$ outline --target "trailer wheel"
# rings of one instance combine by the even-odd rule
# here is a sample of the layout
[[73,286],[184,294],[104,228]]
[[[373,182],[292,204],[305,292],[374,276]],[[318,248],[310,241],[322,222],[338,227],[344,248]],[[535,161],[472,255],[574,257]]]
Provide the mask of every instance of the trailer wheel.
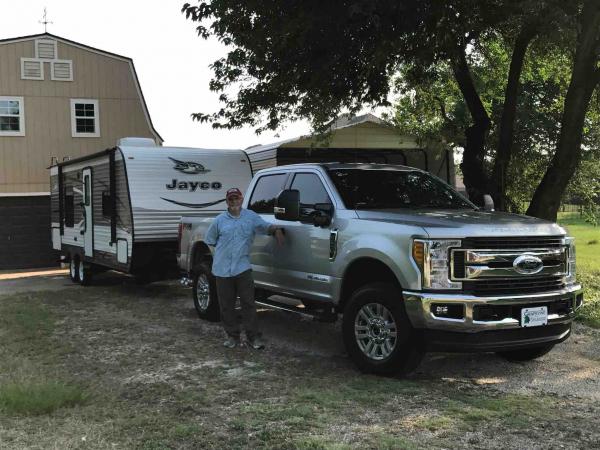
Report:
[[497,352],[498,355],[509,361],[529,361],[540,357],[546,354],[552,350],[555,344],[547,344],[540,346],[536,347],[517,350]]
[[82,286],[90,286],[92,279],[92,269],[91,265],[88,265],[83,262],[83,260],[79,260],[78,268],[78,272],[79,282]]
[[418,339],[405,311],[400,290],[394,284],[378,282],[366,285],[354,292],[344,310],[342,329],[345,346],[353,361],[362,372],[384,375],[405,374],[417,367],[423,355],[422,344]]
[[193,277],[193,298],[195,308],[200,318],[212,322],[220,322],[220,312],[215,280],[208,266],[203,263],[198,266]]
[[73,255],[70,257],[69,268],[69,276],[72,282],[77,283],[79,283],[79,259],[77,256]]

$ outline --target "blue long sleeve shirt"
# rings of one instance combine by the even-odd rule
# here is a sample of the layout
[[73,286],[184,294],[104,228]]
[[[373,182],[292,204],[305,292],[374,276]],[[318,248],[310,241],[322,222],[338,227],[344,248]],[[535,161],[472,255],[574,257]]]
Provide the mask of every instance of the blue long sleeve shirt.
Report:
[[208,228],[204,241],[207,245],[215,246],[214,258],[212,268],[213,275],[220,277],[232,277],[252,268],[248,257],[256,232],[267,235],[270,224],[253,211],[241,208],[240,216],[236,217],[226,211],[218,215]]

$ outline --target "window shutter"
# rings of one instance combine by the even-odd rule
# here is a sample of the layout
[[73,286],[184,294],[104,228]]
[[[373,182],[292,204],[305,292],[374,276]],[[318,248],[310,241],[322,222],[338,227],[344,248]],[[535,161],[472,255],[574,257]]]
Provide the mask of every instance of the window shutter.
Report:
[[73,81],[72,66],[72,61],[54,61],[51,63],[52,67],[52,74],[51,76],[52,80],[61,81]]
[[43,72],[43,62],[38,60],[25,58],[21,58],[21,79],[42,80],[44,79]]
[[37,57],[43,59],[56,59],[56,41],[37,41]]

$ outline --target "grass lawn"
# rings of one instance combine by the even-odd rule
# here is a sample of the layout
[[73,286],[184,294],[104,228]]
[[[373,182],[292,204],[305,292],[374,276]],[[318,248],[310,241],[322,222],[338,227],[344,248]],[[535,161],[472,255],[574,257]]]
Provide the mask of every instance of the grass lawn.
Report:
[[[535,387],[524,391],[524,385],[548,372],[547,364],[557,365],[556,356],[549,355],[539,362],[512,365],[493,355],[476,357],[478,376],[465,368],[467,375],[452,375],[448,364],[469,363],[470,356],[440,364],[440,374],[418,375],[404,380],[361,375],[339,354],[318,353],[322,343],[307,351],[310,333],[325,341],[332,338],[331,324],[306,323],[271,310],[261,314],[270,331],[283,321],[278,340],[261,353],[243,349],[226,350],[222,347],[220,326],[197,319],[187,290],[176,286],[107,284],[0,296],[0,449],[50,448],[55,449],[351,449],[460,449],[475,450],[506,448],[592,448],[600,439],[600,427],[592,425],[600,415],[600,408],[594,398],[561,395]],[[573,383],[561,368],[557,370],[560,383]],[[597,331],[590,330],[591,334],[579,338],[593,344]],[[528,382],[505,386],[515,377],[525,377]],[[578,377],[594,377],[579,370]]]
[[584,286],[584,293],[585,305],[581,310],[578,319],[587,324],[596,328],[600,328],[600,227],[591,225],[580,218],[578,213],[560,213],[558,222],[570,232],[568,233],[576,238],[577,264],[577,276],[579,280]]

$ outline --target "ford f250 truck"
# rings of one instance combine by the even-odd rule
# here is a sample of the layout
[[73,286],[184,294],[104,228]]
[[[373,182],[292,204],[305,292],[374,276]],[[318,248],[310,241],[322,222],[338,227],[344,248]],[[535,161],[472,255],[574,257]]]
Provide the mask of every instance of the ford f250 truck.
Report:
[[[405,373],[416,367],[425,351],[496,352],[510,360],[527,360],[539,357],[570,336],[572,319],[583,302],[582,286],[576,282],[575,243],[558,224],[526,216],[479,209],[444,182],[422,170],[404,166],[330,163],[281,166],[258,171],[247,188],[243,206],[261,215],[266,220],[284,228],[286,240],[280,247],[272,237],[257,235],[250,254],[258,302],[272,307],[298,311],[334,321],[341,314],[343,339],[350,357],[362,371],[382,374]],[[202,241],[212,218],[182,218],[179,264],[193,290],[194,303],[200,318],[219,321],[219,309],[214,280],[210,272],[213,249]],[[303,304],[294,307],[272,295],[300,300]]]

